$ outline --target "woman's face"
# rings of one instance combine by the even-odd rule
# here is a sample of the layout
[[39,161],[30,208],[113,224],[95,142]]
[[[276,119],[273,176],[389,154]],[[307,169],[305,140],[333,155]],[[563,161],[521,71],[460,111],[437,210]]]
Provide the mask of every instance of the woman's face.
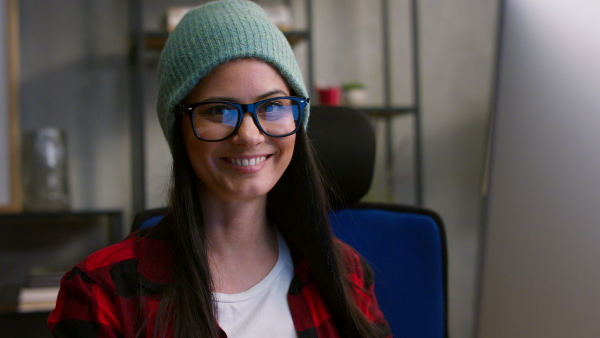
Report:
[[[200,188],[202,194],[225,200],[245,200],[265,197],[283,174],[290,162],[293,152],[296,135],[279,138],[273,138],[262,134],[255,124],[250,114],[245,114],[241,126],[235,135],[223,141],[217,142],[207,142],[196,139],[192,129],[190,120],[187,116],[181,119],[185,145],[192,166],[201,183]],[[244,104],[252,103],[267,98],[290,95],[290,90],[286,82],[272,66],[262,61],[250,59],[241,59],[228,62],[216,68],[199,82],[185,100],[186,104],[212,100],[218,100]]]

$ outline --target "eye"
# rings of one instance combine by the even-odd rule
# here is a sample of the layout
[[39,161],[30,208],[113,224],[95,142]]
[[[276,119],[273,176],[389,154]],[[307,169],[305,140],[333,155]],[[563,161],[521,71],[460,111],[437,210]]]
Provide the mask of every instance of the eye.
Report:
[[204,115],[223,116],[230,115],[234,113],[235,113],[235,109],[232,108],[228,106],[208,106],[201,110],[201,114]]
[[204,118],[211,118],[209,119],[218,118],[222,118],[229,117],[237,115],[237,108],[227,105],[211,104],[201,105],[196,108],[194,112],[197,117]]
[[289,122],[290,118],[294,119],[295,114],[294,103],[292,100],[286,99],[279,99],[266,102],[260,106],[257,112],[260,120],[266,122],[271,122],[280,124]]
[[260,106],[258,112],[261,113],[267,113],[278,112],[284,105],[280,101],[272,100],[274,101],[269,101],[265,103]]

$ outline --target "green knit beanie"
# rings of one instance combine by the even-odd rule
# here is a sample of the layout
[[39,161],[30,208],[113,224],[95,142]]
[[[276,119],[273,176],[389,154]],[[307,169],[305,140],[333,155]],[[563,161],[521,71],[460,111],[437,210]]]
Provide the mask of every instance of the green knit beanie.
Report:
[[[158,66],[159,88],[157,110],[160,123],[172,152],[174,144],[173,135],[176,117],[174,107],[184,99],[201,79],[216,67],[231,60],[243,58],[251,58],[263,60],[275,67],[291,87],[293,95],[307,97],[307,93],[300,70],[290,45],[283,34],[270,20],[260,6],[250,1],[238,0],[220,0],[203,5],[189,11],[171,33],[162,52]],[[304,113],[304,126],[306,127],[309,115],[308,106]]]

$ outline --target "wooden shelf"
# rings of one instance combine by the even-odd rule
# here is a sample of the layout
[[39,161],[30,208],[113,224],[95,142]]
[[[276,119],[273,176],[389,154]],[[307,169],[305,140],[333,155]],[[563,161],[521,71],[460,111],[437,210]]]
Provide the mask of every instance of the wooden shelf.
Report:
[[[49,212],[4,214],[0,215],[0,270],[3,274],[0,283],[0,315],[16,313],[19,291],[26,281],[31,268],[36,267],[59,268],[65,272],[93,252],[103,248],[122,239],[122,213],[118,210],[109,210],[105,211]],[[0,336],[4,336],[0,329]]]
[[[144,35],[144,47],[149,50],[154,50],[159,51],[163,49],[170,32],[165,31],[154,31],[152,32],[146,32]],[[309,38],[309,33],[305,31],[285,31],[283,32],[291,46],[293,46],[298,43]]]

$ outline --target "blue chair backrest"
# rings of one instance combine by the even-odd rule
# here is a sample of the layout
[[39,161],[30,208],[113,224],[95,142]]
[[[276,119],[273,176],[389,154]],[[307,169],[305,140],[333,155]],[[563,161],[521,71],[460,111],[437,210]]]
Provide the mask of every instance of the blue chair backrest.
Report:
[[403,211],[393,207],[389,210],[380,209],[380,204],[361,203],[361,208],[352,208],[336,211],[330,217],[333,230],[336,236],[359,251],[373,269],[375,274],[375,292],[381,309],[389,323],[395,336],[416,338],[435,337],[445,337],[447,309],[446,300],[446,272],[445,237],[441,221],[435,214],[425,210],[415,213],[413,209]]
[[161,215],[159,216],[154,216],[147,219],[142,222],[139,227],[140,230],[146,228],[152,227],[159,223],[161,219],[165,216]]

